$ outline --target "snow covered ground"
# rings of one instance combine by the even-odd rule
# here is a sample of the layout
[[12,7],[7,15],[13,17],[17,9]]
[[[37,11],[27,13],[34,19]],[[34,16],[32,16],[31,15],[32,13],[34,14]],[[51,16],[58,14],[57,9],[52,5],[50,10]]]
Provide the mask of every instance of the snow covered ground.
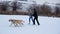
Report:
[[[52,18],[54,17],[49,17],[39,16],[39,19],[38,19],[40,23],[39,27],[36,22],[36,25],[32,25],[32,20],[30,25],[29,23],[28,25],[29,21],[29,16],[23,15],[0,15],[0,34],[60,34],[60,18],[55,18],[57,17]],[[10,22],[8,20],[12,18],[15,19],[24,20],[25,22],[23,26],[21,27],[15,27],[11,26],[10,28],[9,24],[10,26]]]

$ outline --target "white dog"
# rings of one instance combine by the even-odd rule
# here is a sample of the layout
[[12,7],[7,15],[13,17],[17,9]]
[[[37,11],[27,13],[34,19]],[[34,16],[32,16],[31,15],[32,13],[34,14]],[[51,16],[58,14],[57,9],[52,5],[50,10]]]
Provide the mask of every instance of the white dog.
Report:
[[10,24],[11,27],[13,23],[15,27],[20,25],[24,25],[23,24],[24,21],[22,20],[10,19],[9,18],[9,22],[11,22],[11,26]]

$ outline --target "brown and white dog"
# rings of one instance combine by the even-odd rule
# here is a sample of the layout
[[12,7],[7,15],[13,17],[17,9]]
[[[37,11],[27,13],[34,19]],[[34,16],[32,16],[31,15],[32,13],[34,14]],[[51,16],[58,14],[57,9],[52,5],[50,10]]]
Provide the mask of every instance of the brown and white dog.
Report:
[[9,22],[11,22],[11,26],[10,24],[11,27],[13,23],[14,25],[15,26],[23,25],[23,22],[26,22],[22,20],[10,19],[9,18]]

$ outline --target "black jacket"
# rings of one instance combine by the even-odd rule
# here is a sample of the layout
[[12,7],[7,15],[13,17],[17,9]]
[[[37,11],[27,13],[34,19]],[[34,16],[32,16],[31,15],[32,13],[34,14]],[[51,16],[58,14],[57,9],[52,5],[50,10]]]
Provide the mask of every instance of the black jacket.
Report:
[[36,9],[34,7],[34,13],[33,14],[34,18],[37,18],[38,16]]

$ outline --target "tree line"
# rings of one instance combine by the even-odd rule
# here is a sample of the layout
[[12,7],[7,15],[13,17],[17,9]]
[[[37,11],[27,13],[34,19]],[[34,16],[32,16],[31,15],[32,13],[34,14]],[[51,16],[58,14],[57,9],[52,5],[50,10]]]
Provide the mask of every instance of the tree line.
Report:
[[[42,5],[37,5],[36,8],[38,15],[49,16],[56,16],[60,17],[60,4],[59,6],[55,6],[54,10],[53,8],[54,12],[52,14],[52,10],[51,6],[45,4],[45,3]],[[18,7],[16,3],[18,2],[13,2],[13,6],[10,6],[14,9],[11,11],[7,11],[7,7],[10,5],[6,4],[0,4],[0,14],[13,14],[20,15],[18,14],[28,15],[28,12],[22,12],[24,11],[18,12],[16,10]],[[21,6],[20,4],[19,6]],[[32,6],[34,6],[33,4]]]

